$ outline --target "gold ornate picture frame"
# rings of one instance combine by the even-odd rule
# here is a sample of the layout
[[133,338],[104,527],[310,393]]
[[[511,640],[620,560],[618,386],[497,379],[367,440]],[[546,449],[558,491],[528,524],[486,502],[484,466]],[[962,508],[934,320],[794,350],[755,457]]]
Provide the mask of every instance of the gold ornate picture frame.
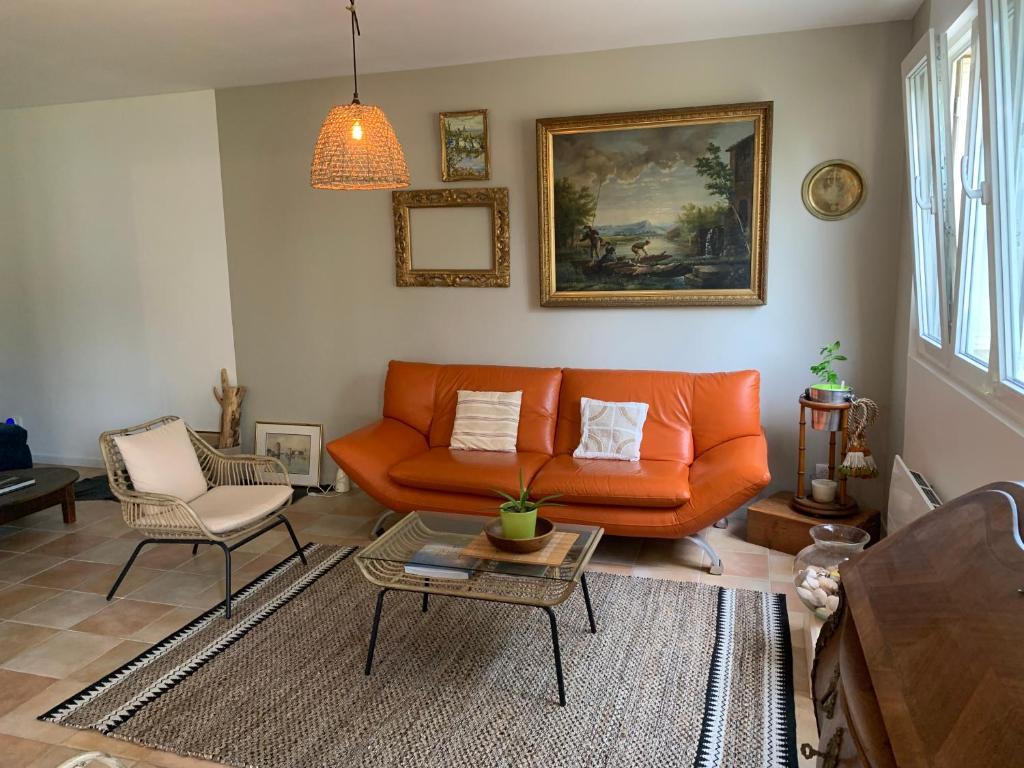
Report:
[[[396,191],[392,193],[395,242],[396,284],[401,287],[422,286],[491,287],[508,287],[510,283],[509,210],[508,189],[503,187]],[[428,269],[414,268],[410,211],[414,209],[453,208],[459,207],[483,207],[489,210],[491,238],[488,244],[491,252],[491,267],[486,269],[453,268],[449,269]]]
[[625,306],[760,305],[766,303],[766,257],[773,102],[713,106],[541,119],[536,122],[539,216],[540,294],[542,306]]
[[478,181],[490,179],[489,132],[487,109],[443,112],[439,113],[441,161],[441,176],[443,182],[462,181]]

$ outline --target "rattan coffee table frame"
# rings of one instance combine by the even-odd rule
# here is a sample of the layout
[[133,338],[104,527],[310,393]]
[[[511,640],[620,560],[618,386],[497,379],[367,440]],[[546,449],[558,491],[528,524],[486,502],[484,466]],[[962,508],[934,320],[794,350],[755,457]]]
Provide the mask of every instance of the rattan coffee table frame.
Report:
[[537,607],[545,611],[548,616],[551,631],[560,705],[564,706],[566,701],[556,618],[553,608],[567,600],[580,584],[592,634],[597,629],[585,575],[585,569],[603,535],[603,529],[598,529],[573,561],[549,568],[547,576],[525,576],[474,570],[467,579],[436,579],[410,574],[405,571],[406,560],[401,553],[413,551],[434,540],[435,532],[413,511],[356,557],[357,566],[367,580],[381,589],[377,597],[374,619],[370,635],[365,674],[371,674],[384,598],[389,590],[422,593],[422,612],[428,612],[430,595],[436,595]]

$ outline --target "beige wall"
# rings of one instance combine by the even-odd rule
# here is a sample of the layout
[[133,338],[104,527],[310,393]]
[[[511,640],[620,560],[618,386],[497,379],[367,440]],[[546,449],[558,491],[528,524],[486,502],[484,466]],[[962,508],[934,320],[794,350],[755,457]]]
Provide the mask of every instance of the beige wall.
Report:
[[216,428],[220,412],[210,390],[221,368],[235,369],[214,95],[209,91],[0,111],[0,326],[0,415],[23,418],[36,461],[92,465],[99,462],[99,432],[173,413],[202,428]]
[[[845,376],[864,394],[876,398],[888,415],[903,161],[898,63],[909,46],[910,24],[895,23],[367,76],[360,83],[363,101],[381,105],[393,121],[411,169],[413,188],[439,187],[437,111],[482,107],[490,109],[493,185],[510,188],[512,284],[508,289],[395,288],[390,196],[387,192],[324,192],[309,189],[308,168],[313,140],[330,105],[350,98],[349,79],[321,80],[218,91],[217,100],[234,329],[240,379],[250,387],[242,434],[251,441],[254,418],[323,422],[329,439],[379,416],[384,369],[388,359],[691,370],[760,369],[763,375],[763,408],[776,487],[791,487],[795,470],[796,395],[810,382],[807,368],[822,343],[840,337],[850,357]],[[559,309],[539,307],[534,122],[538,117],[774,99],[775,115],[768,256],[768,304],[757,308]],[[830,224],[807,214],[799,198],[802,177],[816,163],[837,156],[861,166],[869,189],[866,203],[854,217]],[[884,435],[880,429],[875,448],[885,456]]]

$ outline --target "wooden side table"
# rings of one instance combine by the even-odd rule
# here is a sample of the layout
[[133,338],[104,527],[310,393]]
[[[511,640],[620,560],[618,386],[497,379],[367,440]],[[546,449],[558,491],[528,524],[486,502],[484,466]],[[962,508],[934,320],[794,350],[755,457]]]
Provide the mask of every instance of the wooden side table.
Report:
[[746,541],[794,555],[813,542],[808,531],[818,524],[833,523],[854,526],[871,534],[869,546],[880,540],[880,513],[876,510],[862,508],[851,514],[844,516],[815,517],[797,512],[792,508],[793,492],[779,492],[772,496],[758,501],[748,507]]
[[68,524],[76,522],[76,515],[74,493],[74,483],[79,479],[79,472],[62,466],[32,469],[7,471],[0,474],[11,475],[21,478],[32,478],[36,480],[34,484],[23,489],[0,495],[0,524],[4,523],[53,506],[61,505],[64,523]]

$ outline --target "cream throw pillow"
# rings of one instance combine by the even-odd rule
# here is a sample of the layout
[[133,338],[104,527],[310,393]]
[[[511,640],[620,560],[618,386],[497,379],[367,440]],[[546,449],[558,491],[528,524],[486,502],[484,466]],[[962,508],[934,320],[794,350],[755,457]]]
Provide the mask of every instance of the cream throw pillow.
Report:
[[581,442],[572,455],[577,458],[609,459],[639,461],[643,427],[648,411],[648,404],[628,402],[621,403],[607,402],[581,397]]
[[207,483],[188,435],[183,421],[177,419],[160,427],[132,435],[120,435],[112,437],[121,454],[134,488],[141,492],[164,494],[189,502],[207,491]]
[[455,450],[476,450],[506,452],[516,452],[518,427],[523,391],[507,392],[484,392],[459,390],[457,394],[458,400],[450,447]]

